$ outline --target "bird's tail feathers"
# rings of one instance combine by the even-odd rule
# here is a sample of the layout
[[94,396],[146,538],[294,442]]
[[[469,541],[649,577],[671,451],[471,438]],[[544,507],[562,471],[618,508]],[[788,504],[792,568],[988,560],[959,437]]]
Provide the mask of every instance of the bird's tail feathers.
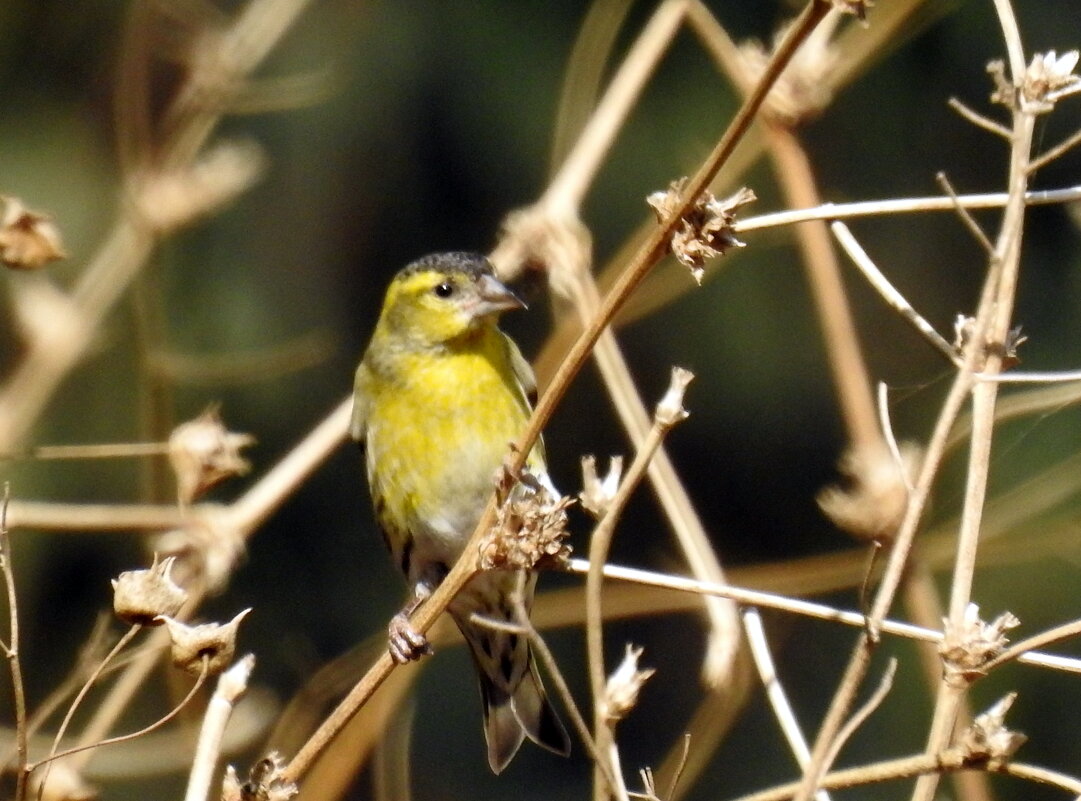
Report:
[[534,661],[530,655],[529,670],[524,674],[511,695],[497,685],[485,674],[480,674],[481,691],[484,704],[485,731],[488,748],[489,763],[494,773],[499,774],[513,758],[526,737],[536,744],[559,755],[568,756],[570,749],[570,740],[565,728],[548,700]]
[[[474,583],[451,604],[450,610],[467,642],[478,673],[484,710],[484,721],[490,767],[496,773],[501,772],[515,755],[525,738],[557,754],[568,755],[570,748],[570,739],[546,695],[527,637],[521,634],[486,626],[471,619],[472,612],[498,620],[512,620],[512,613],[497,600],[500,594],[480,592],[479,579],[486,579],[494,584],[507,577],[489,574],[475,579]],[[527,589],[530,599],[535,576],[527,576]]]

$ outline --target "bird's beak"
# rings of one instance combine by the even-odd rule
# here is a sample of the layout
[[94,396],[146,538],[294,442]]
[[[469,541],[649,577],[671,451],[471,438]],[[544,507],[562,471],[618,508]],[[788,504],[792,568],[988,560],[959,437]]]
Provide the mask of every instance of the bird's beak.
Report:
[[526,304],[522,301],[506,286],[491,275],[484,274],[476,281],[477,299],[470,311],[475,317],[487,316],[505,311],[517,309],[527,309]]

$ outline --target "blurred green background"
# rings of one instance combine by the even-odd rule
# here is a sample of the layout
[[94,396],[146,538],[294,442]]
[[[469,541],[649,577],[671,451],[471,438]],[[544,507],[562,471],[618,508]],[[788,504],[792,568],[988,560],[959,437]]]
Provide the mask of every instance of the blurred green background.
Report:
[[[561,80],[587,4],[538,0],[404,3],[328,0],[313,3],[258,74],[264,77],[325,70],[329,96],[294,109],[227,119],[221,135],[255,139],[270,160],[264,179],[228,209],[162,243],[143,288],[161,309],[160,345],[190,358],[264,352],[311,336],[319,359],[293,372],[169,386],[165,402],[177,422],[218,401],[230,429],[254,433],[253,474],[214,491],[227,502],[282,456],[346,394],[391,273],[431,250],[492,248],[504,215],[538,197],[545,187]],[[697,373],[686,402],[693,415],[670,436],[672,454],[726,565],[773,563],[853,546],[818,513],[814,493],[835,479],[842,429],[802,271],[788,231],[747,235],[747,247],[710,266],[705,284],[669,306],[619,333],[647,404],[660,396],[673,363]],[[8,0],[0,8],[0,192],[55,216],[71,258],[48,269],[50,281],[67,288],[99,245],[115,214],[118,192],[112,104],[127,3]],[[933,175],[943,169],[960,193],[1003,189],[1007,148],[945,107],[952,95],[989,114],[986,62],[1003,54],[990,2],[957,1],[914,23],[803,135],[826,199],[837,201],[937,194]],[[324,465],[257,534],[227,591],[203,609],[209,619],[252,606],[240,646],[258,655],[255,681],[288,698],[318,666],[383,628],[404,590],[372,525],[358,451],[346,446]],[[582,212],[602,265],[648,214],[643,197],[695,169],[735,109],[734,95],[690,34],[682,33],[635,109]],[[434,659],[419,682],[415,744],[415,798],[583,798],[591,771],[580,747],[568,764],[528,747],[498,780],[487,773],[473,679],[463,651],[451,648]],[[39,701],[66,672],[96,616],[111,603],[108,579],[146,559],[133,535],[19,533],[15,533],[15,562],[30,702]],[[955,314],[973,310],[986,259],[952,214],[860,221],[853,230],[900,290],[949,339]],[[113,313],[86,361],[72,373],[32,434],[32,444],[98,443],[153,438],[140,424],[146,396],[131,304]],[[1022,352],[1026,369],[1071,369],[1081,365],[1081,237],[1066,208],[1031,211],[1016,318],[1030,338]],[[611,625],[609,659],[618,658],[627,639],[647,646],[643,663],[659,669],[622,731],[626,770],[659,763],[698,701],[702,621],[683,616]],[[891,387],[891,412],[898,437],[925,440],[949,378],[947,366],[845,266],[871,374]],[[1020,754],[1024,760],[1075,771],[1081,752],[1076,720],[1081,694],[1076,678],[1014,666],[975,689],[976,706],[987,706],[1010,687],[1022,690],[1010,721],[1033,738]],[[1081,615],[1076,548],[981,572],[974,595],[989,617],[1008,607],[1022,619],[1024,635]],[[767,614],[782,678],[808,731],[819,721],[854,637],[849,630]],[[797,773],[757,695],[689,798],[729,797],[791,778]],[[578,456],[629,452],[596,374],[586,370],[546,430],[554,478],[569,493],[579,488]],[[146,465],[125,462],[8,463],[3,470],[16,498],[100,502],[139,499]],[[1077,451],[1081,433],[1077,410],[1062,409],[1005,426],[997,439],[991,492],[1001,492]],[[893,694],[844,752],[844,765],[913,752],[921,745],[930,706],[910,648],[899,647],[903,661]],[[676,547],[647,490],[642,490],[617,534],[613,562],[683,571]],[[1016,0],[1027,48],[1069,50],[1081,44],[1073,0]],[[790,6],[744,1],[709,4],[733,37],[768,37]],[[547,300],[539,293],[505,325],[532,355],[552,326]],[[586,698],[581,631],[556,631],[551,638],[582,703]],[[964,459],[947,463],[930,517],[946,520],[958,510]],[[1047,147],[1081,126],[1076,99],[1039,124],[1039,141]],[[179,778],[104,788],[104,799],[176,797]],[[1081,151],[1039,172],[1037,189],[1078,184]],[[745,179],[761,198],[747,214],[779,208],[769,170],[762,164]],[[21,346],[8,313],[0,346],[5,372],[18,362]],[[622,53],[655,4],[634,3],[616,52]],[[996,782],[1003,797],[1052,798],[1050,790]],[[853,791],[852,798],[902,798],[907,784]],[[853,609],[855,592],[841,589],[829,599]],[[577,517],[575,546],[584,551],[587,520]],[[541,587],[572,583],[545,576]],[[29,276],[8,274],[4,289]],[[361,780],[352,797],[372,795]],[[993,233],[995,214],[978,217]]]

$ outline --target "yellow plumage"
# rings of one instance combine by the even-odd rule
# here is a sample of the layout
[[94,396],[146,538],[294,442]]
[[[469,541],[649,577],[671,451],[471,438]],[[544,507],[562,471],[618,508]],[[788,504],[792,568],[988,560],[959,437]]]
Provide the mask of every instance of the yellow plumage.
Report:
[[[457,559],[493,490],[494,475],[528,419],[533,376],[514,343],[496,327],[499,313],[522,305],[495,277],[486,259],[474,254],[450,253],[429,256],[406,267],[391,282],[372,340],[356,373],[352,434],[365,445],[367,471],[375,513],[393,555],[413,589],[413,598],[390,624],[390,652],[399,661],[416,658],[427,650],[427,642],[408,626],[408,613],[427,597]],[[567,735],[547,702],[526,638],[480,625],[469,618],[474,613],[500,620],[513,620],[508,594],[520,590],[528,609],[536,576],[507,571],[490,571],[475,577],[449,606],[470,647],[481,683],[490,765],[498,773],[511,759],[525,737],[564,755],[570,749]],[[526,463],[530,471],[548,485],[542,446],[537,444]]]

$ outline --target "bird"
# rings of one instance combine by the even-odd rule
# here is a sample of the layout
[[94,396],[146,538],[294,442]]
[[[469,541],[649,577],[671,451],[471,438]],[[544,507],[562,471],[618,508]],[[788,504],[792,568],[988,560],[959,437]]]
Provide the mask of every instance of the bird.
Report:
[[[374,514],[392,556],[407,580],[412,596],[388,626],[388,648],[395,661],[401,664],[432,652],[426,638],[409,625],[409,615],[433,593],[462,552],[495,488],[495,478],[512,444],[526,427],[536,386],[532,370],[513,340],[497,326],[501,313],[526,307],[496,276],[490,261],[480,253],[450,252],[427,255],[402,268],[390,281],[373,334],[356,371],[350,434],[364,449],[367,476]],[[478,572],[447,607],[469,648],[480,683],[489,766],[498,775],[510,762],[526,739],[565,757],[571,749],[567,732],[547,697],[527,636],[478,623],[473,615],[513,624],[517,619],[511,599],[517,592],[527,610],[531,607],[537,576],[526,570],[493,569]],[[526,459],[525,470],[557,498],[547,473],[543,444],[539,440]],[[514,491],[532,492],[522,481]]]

